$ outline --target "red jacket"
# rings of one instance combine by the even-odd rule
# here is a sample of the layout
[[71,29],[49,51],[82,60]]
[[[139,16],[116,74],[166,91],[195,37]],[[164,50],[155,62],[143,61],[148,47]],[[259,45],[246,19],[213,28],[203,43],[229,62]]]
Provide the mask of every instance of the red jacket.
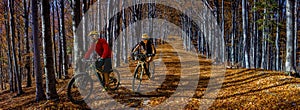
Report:
[[111,58],[112,51],[111,50],[108,44],[105,39],[103,39],[99,38],[97,42],[92,44],[86,53],[84,57],[84,58],[88,59],[90,56],[90,55],[93,51],[94,49],[100,57],[104,59],[105,58]]

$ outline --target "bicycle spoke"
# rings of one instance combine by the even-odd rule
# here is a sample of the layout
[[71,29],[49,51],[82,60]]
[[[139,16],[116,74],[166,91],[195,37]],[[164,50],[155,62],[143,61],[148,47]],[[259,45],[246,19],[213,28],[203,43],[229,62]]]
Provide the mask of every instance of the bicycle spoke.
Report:
[[77,75],[71,79],[71,80],[68,85],[67,94],[69,99],[74,103],[79,104],[77,103],[81,103],[85,100],[91,95],[93,87],[93,83],[91,77],[86,74],[79,74]]
[[132,90],[135,92],[139,92],[140,86],[142,79],[142,74],[140,74],[144,71],[142,71],[142,67],[140,66],[138,66],[135,71],[134,76],[134,78],[132,84]]

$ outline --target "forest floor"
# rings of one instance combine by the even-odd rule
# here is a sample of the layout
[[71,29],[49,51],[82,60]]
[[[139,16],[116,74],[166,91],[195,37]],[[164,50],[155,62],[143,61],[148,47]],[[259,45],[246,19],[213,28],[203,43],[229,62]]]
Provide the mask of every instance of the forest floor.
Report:
[[300,79],[289,76],[283,72],[273,71],[269,71],[258,69],[227,69],[214,65],[211,60],[205,58],[189,52],[183,51],[180,38],[170,37],[165,44],[160,45],[156,48],[158,53],[154,61],[156,66],[155,79],[149,80],[146,78],[142,81],[141,94],[135,94],[131,91],[132,73],[135,64],[131,60],[129,64],[122,64],[117,69],[121,75],[121,84],[118,90],[109,92],[102,92],[100,86],[96,83],[94,93],[86,103],[77,105],[69,101],[66,95],[66,87],[69,80],[57,79],[57,90],[60,97],[60,101],[47,101],[35,102],[35,86],[27,88],[23,87],[25,94],[15,97],[16,93],[10,93],[8,90],[0,91],[0,109],[104,109],[104,107],[111,109],[137,108],[154,109],[197,109],[201,108],[216,109],[300,109]]

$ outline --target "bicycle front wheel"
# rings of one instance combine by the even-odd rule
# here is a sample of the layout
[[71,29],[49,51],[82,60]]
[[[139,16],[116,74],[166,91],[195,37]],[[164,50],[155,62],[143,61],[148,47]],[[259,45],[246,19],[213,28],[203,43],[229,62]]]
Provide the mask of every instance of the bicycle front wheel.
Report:
[[137,66],[134,72],[133,82],[132,83],[132,88],[133,92],[139,92],[140,87],[142,80],[143,71],[141,66],[139,66],[141,65]]
[[150,62],[149,65],[149,73],[150,71],[149,77],[150,79],[154,79],[155,69],[155,63],[154,62]]
[[74,76],[70,81],[68,85],[67,91],[67,95],[70,101],[76,104],[79,104],[84,102],[84,100],[88,99],[92,92],[93,88],[93,81],[91,77],[87,74],[86,73],[82,73]]
[[109,84],[108,88],[111,90],[115,90],[119,87],[120,83],[120,75],[118,71],[114,69],[109,73]]

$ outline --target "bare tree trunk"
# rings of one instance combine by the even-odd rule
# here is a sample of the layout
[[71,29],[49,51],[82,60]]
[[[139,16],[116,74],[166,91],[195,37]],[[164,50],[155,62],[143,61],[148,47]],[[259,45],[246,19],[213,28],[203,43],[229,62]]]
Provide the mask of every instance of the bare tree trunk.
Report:
[[[97,23],[98,25],[97,24],[98,28],[97,26],[98,30],[99,33],[102,27],[102,22],[101,17],[102,19],[101,10],[101,4],[102,6],[101,1],[103,0],[97,0],[97,4],[98,8],[97,13],[98,11],[98,16],[96,17],[98,17],[97,21],[99,22]],[[122,2],[124,2],[123,0]]]
[[45,99],[46,97],[44,93],[42,77],[42,69],[40,59],[40,49],[39,51],[40,42],[38,38],[38,34],[39,30],[38,26],[38,4],[37,0],[32,0],[31,4],[32,24],[32,33],[33,39],[34,57],[34,68],[36,84],[36,101],[40,101]]
[[63,73],[65,79],[66,79],[70,78],[68,76],[68,63],[67,48],[66,40],[65,31],[65,26],[64,22],[65,24],[64,15],[64,0],[61,0],[60,3],[60,8],[61,12],[60,17],[60,31],[62,40],[63,50],[63,71],[64,75]]
[[[279,39],[280,35],[279,22],[279,16],[277,16],[276,19],[276,36],[275,41],[276,53],[275,58],[276,56],[275,63],[275,71],[276,69],[278,72],[279,68],[280,63],[279,65],[280,60],[279,62],[280,58],[280,54]],[[277,15],[279,15],[279,9],[277,9],[276,12]],[[278,5],[280,5],[280,1],[278,1]]]
[[[267,52],[266,54],[267,42],[266,38],[267,34],[266,36],[266,30],[265,26],[266,22],[265,20],[267,19],[265,14],[264,16],[263,14],[263,20],[264,18],[263,24],[264,26],[262,34],[262,42],[263,40],[262,47],[262,54],[261,67],[262,69],[266,69],[266,56]],[[264,7],[264,13],[268,12],[267,11],[266,7]]]
[[246,68],[250,68],[249,59],[249,49],[248,45],[249,46],[248,44],[249,40],[247,36],[248,27],[247,16],[247,0],[243,0],[242,3],[242,14],[243,18],[242,16],[243,20],[243,50],[244,60],[245,66]]
[[215,10],[215,14],[217,21],[218,25],[220,23],[219,12],[219,5],[218,0],[214,0],[215,7],[216,9]]
[[293,56],[294,47],[293,46],[293,33],[292,35],[293,30],[292,21],[293,23],[292,15],[292,11],[291,0],[287,0],[286,3],[286,31],[287,40],[286,41],[286,58],[285,67],[285,71],[289,73],[294,72],[295,72],[293,63],[295,60]]
[[[4,77],[3,64],[4,63],[2,59],[0,62],[0,82],[1,90],[4,90],[4,86],[5,82],[3,81]],[[3,58],[4,57],[3,52],[1,47],[0,49],[0,58]],[[5,43],[1,40],[3,39],[0,40],[3,45]]]
[[235,32],[236,28],[235,23],[236,23],[235,18],[236,18],[235,5],[236,4],[235,1],[231,1],[232,3],[231,2],[232,7],[231,11],[232,15],[232,26],[231,41],[231,51],[230,55],[231,53],[230,57],[231,56],[230,60],[231,62],[232,67],[233,66],[235,62],[235,53],[234,55],[235,51],[235,39],[234,41],[235,37],[236,32],[235,34],[236,30]]
[[16,80],[18,94],[16,95],[20,95],[24,93],[23,92],[20,78],[20,74],[18,70],[19,70],[17,60],[16,54],[15,43],[15,26],[14,15],[13,17],[14,13],[14,4],[13,0],[8,0],[9,2],[8,1],[9,7],[9,11],[11,16],[10,17],[10,32],[12,39],[11,38],[12,42],[12,55],[14,63],[14,68]]
[[[220,44],[224,42],[221,42],[225,40],[224,39],[225,33],[224,34],[225,30],[225,23],[224,8],[224,0],[222,0],[222,14],[221,17],[222,17],[221,21],[222,19],[221,24],[221,32],[222,30],[221,35],[221,39],[223,40],[221,40]],[[223,51],[221,52],[225,54],[228,53],[223,50],[227,48],[223,47],[227,44],[223,44],[225,45],[220,47],[224,49],[218,52],[220,52]],[[224,56],[221,62],[224,62],[225,61],[224,57],[225,58]],[[219,47],[218,49],[220,49]],[[228,57],[228,54],[227,55]]]
[[[259,47],[258,44],[259,43],[258,40],[258,32],[256,20],[257,20],[257,12],[258,11],[254,10],[253,15],[253,34],[254,46],[253,44],[254,48],[253,58],[254,64],[254,68],[259,68],[258,58],[259,60],[258,53],[259,53],[258,50],[259,50],[258,47]],[[256,8],[256,4],[257,0],[254,0],[254,1],[253,5],[254,4],[253,8],[255,9]]]
[[57,48],[56,43],[57,45],[56,40],[56,39],[55,35],[56,37],[55,32],[55,3],[54,0],[51,4],[52,14],[52,31],[53,45],[53,49],[54,49],[53,53],[54,67],[54,72],[57,76],[57,71],[58,73],[57,68],[57,59],[56,50],[57,50],[56,46]]
[[63,60],[62,56],[63,58],[62,51],[63,51],[62,48],[62,42],[61,38],[62,40],[61,35],[62,37],[61,33],[60,22],[61,24],[59,17],[60,19],[58,0],[56,0],[56,11],[57,9],[56,13],[58,20],[57,18],[58,32],[59,32],[57,37],[58,43],[59,53],[58,57],[59,55],[58,60],[58,68],[57,75],[60,80],[62,78],[63,68]]
[[81,52],[83,52],[82,45],[82,36],[76,34],[77,29],[76,29],[78,26],[80,22],[80,14],[81,16],[80,7],[80,0],[72,0],[72,22],[74,41],[74,60],[75,64],[74,67],[75,73],[81,71],[82,68],[80,67],[81,61],[80,59],[83,53]]
[[[3,71],[3,60],[0,60],[0,84],[1,90],[4,90],[4,86],[3,77],[4,72]],[[1,47],[0,50],[0,59],[4,57],[2,52],[3,52]],[[0,42],[3,44],[2,38],[0,38]]]
[[29,5],[27,5],[27,1],[25,0],[23,0],[24,16],[24,32],[25,30],[24,38],[26,38],[26,52],[27,54],[26,59],[26,63],[25,67],[27,71],[27,82],[26,87],[30,87],[32,86],[31,83],[32,85],[31,72],[32,72],[31,69],[31,61],[30,52],[31,50],[29,44],[30,46],[30,38],[28,34],[29,34],[28,31],[29,33],[28,29],[29,25],[28,11],[29,13],[28,9]]
[[[120,53],[121,49],[120,51],[121,45],[121,38],[117,39],[115,38],[119,37],[115,35],[118,35],[116,34],[120,32],[120,22],[121,18],[120,17],[122,16],[116,16],[115,21],[114,19],[113,36],[114,36],[113,39],[112,39],[115,45],[116,46],[113,46],[117,48],[113,49],[117,51],[114,53],[114,58],[115,56],[114,60],[115,64],[114,67],[116,67],[120,66],[120,61],[121,57]],[[116,2],[116,0],[113,0],[114,6],[115,8],[113,9],[114,13],[118,13],[116,12],[119,11],[119,2]]]
[[[123,52],[123,59],[124,63],[128,63],[128,56],[127,51],[128,53],[128,43],[129,45],[127,35],[128,34],[127,31],[128,33],[127,29],[126,31],[127,19],[126,20],[127,16],[125,12],[126,11],[122,11],[122,28],[123,32],[122,45],[123,49],[124,47],[122,54]],[[122,3],[122,9],[124,8],[126,4],[125,5],[125,1],[126,3],[128,2],[123,0]]]
[[[86,0],[82,0],[83,4],[82,2],[82,13],[83,11],[82,16],[82,32],[83,36],[85,36],[89,33],[86,32],[87,29],[86,28],[88,27],[87,23],[88,15],[85,15],[85,14],[87,10],[87,1]],[[87,46],[88,42],[87,44],[88,40],[86,39],[82,39],[83,41],[83,51],[87,51],[87,47],[89,46]]]
[[[9,22],[8,9],[9,11],[8,7],[3,8],[5,9],[4,14],[5,21],[4,24],[5,22],[6,37],[7,37],[6,39],[8,48],[6,49],[8,50],[7,54],[8,60],[8,64],[9,80],[10,92],[14,92],[15,91],[14,86],[14,79],[13,81],[14,74],[12,64],[12,58],[10,57],[11,55],[11,42],[9,34],[10,30],[9,26]],[[7,5],[5,6],[9,6],[6,3],[8,3],[6,0],[5,4]]]
[[58,95],[56,89],[56,82],[54,70],[53,61],[53,55],[52,50],[53,52],[52,44],[53,44],[51,36],[50,16],[50,7],[49,0],[42,0],[42,9],[41,13],[42,23],[42,36],[43,34],[45,49],[44,47],[45,52],[45,56],[43,57],[46,57],[45,67],[46,81],[46,89],[47,99],[52,100],[56,100],[58,99]]
[[[297,57],[299,58],[300,56],[300,55],[297,55],[297,49],[298,51],[297,47],[299,46],[298,41],[297,35],[298,36],[297,34],[298,30],[297,28],[298,24],[297,26],[298,22],[298,12],[299,10],[297,9],[298,3],[297,1],[299,0],[295,0],[294,5],[294,54],[293,52],[294,56],[294,61],[295,59],[294,64],[294,66],[300,66],[298,63],[297,65],[297,61],[299,61],[300,59],[296,59],[298,58]],[[299,72],[300,72],[300,70],[295,69]],[[299,75],[300,77],[300,73],[298,73]]]
[[[21,85],[24,76],[21,75],[24,75],[20,73],[23,73],[23,67],[20,63],[20,62],[24,62],[22,58],[22,56],[23,52],[20,50],[24,50],[23,46],[21,48],[21,45],[23,45],[23,39],[24,39],[23,35],[21,38],[20,30],[21,32],[20,28],[21,29],[20,25],[15,25],[17,26],[16,30],[17,34],[16,37],[17,35],[17,43],[16,41],[17,45],[17,49],[15,49],[19,51],[17,51],[18,59],[17,57],[19,64],[18,62],[19,66],[18,70],[17,70],[19,74],[18,77],[19,75],[19,80],[21,88],[22,88],[22,83]],[[16,19],[16,22],[21,22],[20,19],[23,19],[21,17],[18,19]]]

